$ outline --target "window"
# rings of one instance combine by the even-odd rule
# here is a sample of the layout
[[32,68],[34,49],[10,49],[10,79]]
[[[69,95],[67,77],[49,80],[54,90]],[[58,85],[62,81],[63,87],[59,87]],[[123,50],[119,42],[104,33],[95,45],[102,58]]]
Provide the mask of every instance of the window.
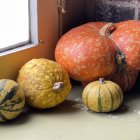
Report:
[[[13,47],[7,50],[3,51],[0,52],[0,79],[12,79],[16,80],[19,70],[26,62],[34,58],[51,58],[52,60],[54,53],[54,48],[56,44],[58,37],[58,9],[57,0],[28,0],[28,5],[29,6],[28,10],[29,24],[29,32],[26,33],[26,37],[27,38],[23,39],[23,43],[28,38],[27,36],[29,36],[29,42],[27,44],[23,44],[17,47]],[[3,1],[7,1],[5,3],[6,6],[2,12],[3,13],[0,17],[1,18],[0,23],[2,20],[2,18],[11,18],[9,15],[11,11],[8,9],[9,5],[12,9],[12,3],[16,4],[15,0],[2,0],[1,2],[0,0],[0,5],[1,5]],[[9,20],[8,21],[7,26],[12,28],[12,23],[11,25],[13,19]],[[23,2],[21,1],[26,1],[25,4],[27,0],[21,0],[17,0],[17,4],[20,1],[21,4]],[[8,17],[4,17],[4,11],[5,11]],[[15,19],[16,26],[19,19]],[[14,33],[17,29],[17,28],[13,30]],[[0,38],[0,43],[2,40],[0,36]],[[22,4],[21,5],[17,5],[20,6],[24,4]]]
[[[37,9],[34,6],[36,2],[34,0],[34,3],[32,2],[33,0],[4,0],[0,2],[0,19],[1,17],[0,24],[0,52],[11,49],[19,47],[29,43],[34,42],[30,39],[34,39],[32,38],[33,34],[33,31],[31,27],[29,26],[33,23],[34,24],[36,24],[35,19],[36,21],[36,15],[34,15],[38,12],[34,11]],[[32,4],[32,7],[29,6]],[[33,16],[34,16],[34,18],[30,17]],[[37,30],[35,27],[34,30]],[[31,20],[33,19],[34,21]]]

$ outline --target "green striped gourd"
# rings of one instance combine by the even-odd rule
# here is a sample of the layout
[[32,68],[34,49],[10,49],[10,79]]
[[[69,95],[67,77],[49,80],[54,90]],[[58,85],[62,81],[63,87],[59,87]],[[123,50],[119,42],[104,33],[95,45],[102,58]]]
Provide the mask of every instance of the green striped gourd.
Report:
[[104,81],[104,79],[102,78],[100,78],[99,81],[92,82],[87,85],[84,89],[82,94],[82,98],[85,105],[91,110],[97,112],[110,112],[115,110],[119,108],[122,103],[123,99],[123,93],[120,87],[120,86],[115,83],[111,81]]
[[22,111],[25,104],[25,96],[22,90],[21,90],[16,82],[12,80],[7,79],[3,79],[1,80],[0,81],[0,122],[2,122],[16,118]]

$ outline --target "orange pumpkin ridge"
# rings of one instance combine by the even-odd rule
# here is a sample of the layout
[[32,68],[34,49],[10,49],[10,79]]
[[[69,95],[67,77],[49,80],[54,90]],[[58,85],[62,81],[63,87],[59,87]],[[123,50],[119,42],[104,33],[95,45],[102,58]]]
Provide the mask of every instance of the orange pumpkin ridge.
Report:
[[115,43],[107,36],[100,35],[99,32],[102,27],[108,23],[104,23],[96,22],[97,23],[92,22],[80,26],[73,29],[68,32],[61,37],[56,46],[55,52],[55,56],[56,62],[57,62],[65,69],[66,69],[71,77],[72,78],[79,81],[87,81],[99,78],[100,77],[104,77],[116,71],[115,59],[116,47]]
[[140,28],[139,30],[140,25],[140,21],[136,20],[128,20],[130,21],[126,21],[118,23],[115,24],[116,28],[116,29],[110,36],[111,39],[114,40],[114,41],[122,52],[125,54],[125,59],[127,66],[127,70],[139,70],[140,68],[140,42],[139,44],[140,36]]

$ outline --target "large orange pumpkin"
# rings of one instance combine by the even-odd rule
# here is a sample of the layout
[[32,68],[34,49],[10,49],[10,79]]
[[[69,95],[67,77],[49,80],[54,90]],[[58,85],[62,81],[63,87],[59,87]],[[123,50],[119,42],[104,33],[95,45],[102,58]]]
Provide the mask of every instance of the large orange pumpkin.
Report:
[[126,64],[127,69],[130,70],[139,70],[140,68],[140,21],[134,20],[128,20],[130,21],[126,21],[115,24],[116,28],[114,32],[112,32],[111,36],[110,34],[110,38],[117,44],[118,48],[122,51],[124,56],[123,55],[124,60],[124,64]]
[[96,22],[92,22],[80,26],[73,29],[68,32],[61,37],[56,46],[55,53],[55,58],[58,63],[65,69],[66,69],[71,77],[76,80],[82,81],[86,81],[96,79],[100,77],[103,77],[115,72],[116,68],[115,63],[115,53],[116,47],[113,41],[109,38],[108,37],[108,31],[113,30],[113,26],[106,25],[108,24],[106,23]]
[[[125,21],[117,23],[114,24],[114,28],[115,30],[109,34],[110,39],[115,43],[119,51],[118,52],[117,57],[116,59],[120,66],[120,67],[124,67],[122,68],[129,71],[138,70],[140,70],[140,21],[138,20],[127,20],[129,21]],[[94,23],[98,30],[102,28],[105,25],[109,23],[103,22],[98,22],[97,25],[95,21]],[[118,60],[121,59],[118,57],[121,57],[122,60]]]
[[[119,51],[118,51],[116,60],[120,67],[126,70],[131,71],[136,70],[140,70],[140,21],[138,20],[127,20],[129,21],[125,21],[114,24],[115,30],[109,34],[110,39],[115,43]],[[105,25],[109,23],[103,22],[93,22],[94,26],[99,30]],[[109,29],[108,30],[109,32]],[[120,60],[121,59],[123,60]]]

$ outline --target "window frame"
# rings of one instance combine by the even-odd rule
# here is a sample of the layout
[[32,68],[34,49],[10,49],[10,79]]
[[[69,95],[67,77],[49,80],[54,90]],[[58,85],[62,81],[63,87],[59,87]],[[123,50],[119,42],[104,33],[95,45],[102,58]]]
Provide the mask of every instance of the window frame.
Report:
[[[37,26],[38,27],[38,31],[36,31],[32,30],[37,33],[37,40],[35,36],[30,36],[34,39],[36,39],[34,41],[27,45],[16,48],[3,52],[0,53],[0,79],[11,79],[16,80],[17,76],[20,69],[26,62],[34,58],[43,58],[54,59],[54,51],[58,38],[58,9],[57,0],[36,0],[37,4],[37,20],[38,24],[33,26]],[[33,2],[34,2],[34,0],[30,0]]]
[[28,5],[29,17],[28,15],[29,19],[29,36],[28,40],[14,44],[11,45],[4,48],[0,48],[0,56],[6,55],[14,52],[20,51],[24,49],[31,48],[29,47],[34,47],[38,45],[38,18],[37,11],[38,13],[37,9],[38,11],[37,4],[37,0],[28,0]]

